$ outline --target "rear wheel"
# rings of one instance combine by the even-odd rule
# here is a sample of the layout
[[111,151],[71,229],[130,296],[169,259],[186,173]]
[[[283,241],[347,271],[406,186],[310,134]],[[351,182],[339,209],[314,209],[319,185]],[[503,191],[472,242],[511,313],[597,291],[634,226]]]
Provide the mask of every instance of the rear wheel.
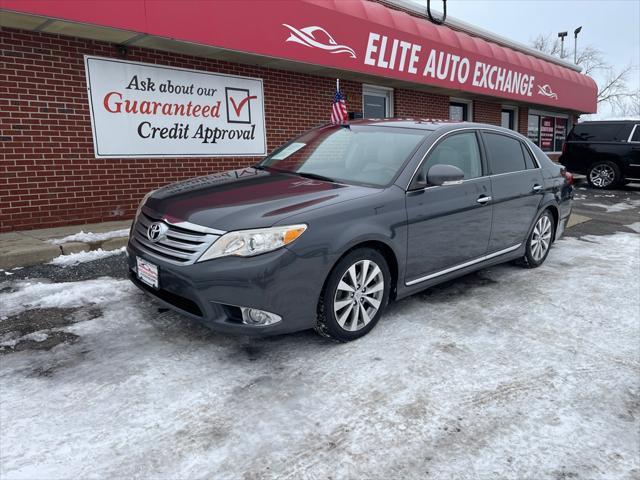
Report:
[[525,254],[522,260],[525,267],[530,268],[535,268],[541,265],[546,259],[548,255],[554,235],[555,229],[555,221],[553,216],[549,210],[544,210],[537,219],[533,229],[528,237]]
[[598,189],[605,189],[613,187],[622,181],[620,170],[615,163],[608,161],[602,161],[593,164],[589,169],[587,176],[589,184]]
[[368,333],[377,324],[387,303],[390,289],[390,272],[384,256],[376,250],[367,248],[361,248],[351,252],[340,260],[329,275],[319,302],[316,330],[322,335],[330,337],[340,341],[350,341],[361,337]]

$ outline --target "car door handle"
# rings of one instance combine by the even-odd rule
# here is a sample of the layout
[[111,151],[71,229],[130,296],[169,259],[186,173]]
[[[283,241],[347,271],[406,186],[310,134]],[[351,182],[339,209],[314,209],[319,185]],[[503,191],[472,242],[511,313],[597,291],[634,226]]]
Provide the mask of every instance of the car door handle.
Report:
[[544,188],[541,185],[535,184],[533,187],[533,192],[539,192]]
[[477,203],[479,203],[483,205],[491,201],[492,197],[483,195],[477,199]]

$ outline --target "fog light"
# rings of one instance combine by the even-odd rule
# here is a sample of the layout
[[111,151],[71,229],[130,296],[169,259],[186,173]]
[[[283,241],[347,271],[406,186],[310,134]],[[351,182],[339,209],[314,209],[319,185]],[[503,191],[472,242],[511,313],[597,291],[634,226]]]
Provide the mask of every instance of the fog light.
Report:
[[281,317],[273,313],[257,309],[251,308],[241,307],[242,317],[243,324],[261,326],[271,325],[277,323],[281,321]]

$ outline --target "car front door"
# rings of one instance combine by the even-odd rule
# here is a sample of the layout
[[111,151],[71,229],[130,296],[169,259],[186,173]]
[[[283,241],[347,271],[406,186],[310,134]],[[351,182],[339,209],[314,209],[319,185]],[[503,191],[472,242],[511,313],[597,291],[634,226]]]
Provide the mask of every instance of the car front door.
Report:
[[488,250],[489,254],[505,250],[516,249],[525,239],[537,213],[544,193],[544,183],[542,173],[525,144],[516,137],[492,131],[483,131],[482,136],[491,177],[492,200],[493,210],[492,231]]
[[629,148],[629,160],[627,164],[627,169],[623,174],[635,179],[640,178],[640,124],[636,124],[633,128],[633,130],[629,138],[628,144]]
[[[482,256],[486,253],[491,231],[492,208],[491,203],[491,180],[483,174],[483,168],[477,133],[473,129],[447,134],[436,143],[418,169],[406,195],[406,204],[408,219],[408,241],[406,275],[405,280],[407,284],[413,284]],[[463,181],[455,184],[420,187],[418,179],[426,179],[429,168],[437,164],[449,164],[460,168],[465,174]]]

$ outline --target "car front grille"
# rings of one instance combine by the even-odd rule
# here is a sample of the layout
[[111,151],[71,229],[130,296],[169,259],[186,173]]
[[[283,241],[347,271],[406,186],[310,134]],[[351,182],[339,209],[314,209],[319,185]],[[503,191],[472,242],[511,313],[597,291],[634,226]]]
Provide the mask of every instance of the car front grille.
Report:
[[[186,265],[193,264],[204,252],[223,232],[193,224],[188,222],[172,223],[158,215],[154,214],[145,208],[138,217],[134,225],[131,240],[133,245],[149,255],[177,265]],[[168,231],[162,239],[152,242],[147,235],[149,226],[156,222],[162,222],[168,227]]]

